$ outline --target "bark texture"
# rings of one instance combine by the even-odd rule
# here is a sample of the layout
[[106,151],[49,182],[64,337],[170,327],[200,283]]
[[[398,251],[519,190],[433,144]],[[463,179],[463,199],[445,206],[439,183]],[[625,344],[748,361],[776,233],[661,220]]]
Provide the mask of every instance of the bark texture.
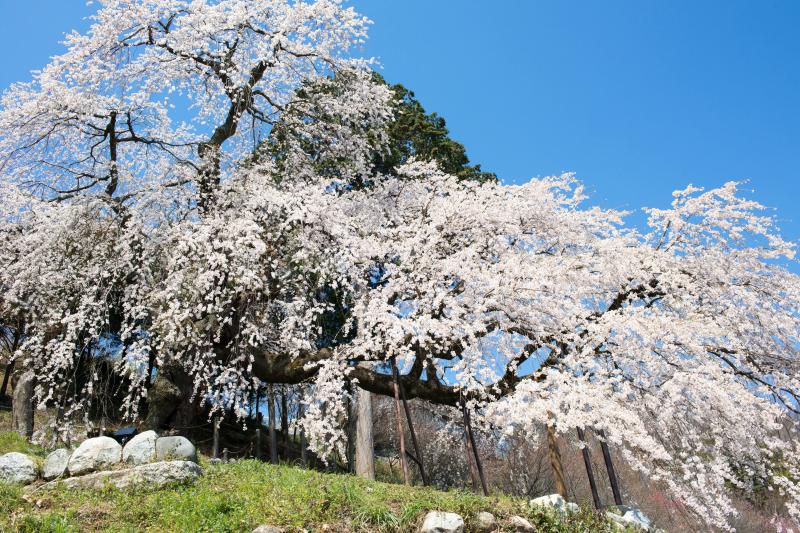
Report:
[[12,405],[12,428],[22,436],[29,439],[33,436],[34,422],[34,410],[33,399],[35,380],[35,376],[33,372],[27,370],[20,378],[14,387]]
[[550,461],[553,472],[556,490],[566,501],[568,497],[566,485],[564,478],[563,467],[561,457],[556,438],[555,429],[551,424],[547,424],[547,435]]
[[359,388],[357,391],[357,419],[355,453],[355,462],[356,474],[360,476],[371,480],[375,480],[374,449],[373,418],[372,411],[372,400],[370,392]]

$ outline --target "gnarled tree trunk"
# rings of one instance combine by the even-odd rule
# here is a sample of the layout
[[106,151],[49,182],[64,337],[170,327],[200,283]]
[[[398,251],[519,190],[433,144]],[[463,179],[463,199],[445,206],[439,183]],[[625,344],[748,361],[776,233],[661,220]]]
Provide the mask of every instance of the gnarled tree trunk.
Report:
[[355,461],[356,474],[360,476],[371,480],[375,480],[374,451],[373,420],[372,415],[372,402],[371,393],[358,387],[356,397],[357,418],[356,427]]
[[555,429],[552,424],[547,424],[547,439],[549,452],[549,456],[553,472],[556,490],[566,501],[568,498],[566,484],[564,478],[563,467],[560,453],[556,439]]
[[33,399],[35,380],[35,374],[31,371],[26,371],[20,378],[14,387],[12,409],[12,428],[23,437],[31,438],[33,434],[34,424],[34,410]]

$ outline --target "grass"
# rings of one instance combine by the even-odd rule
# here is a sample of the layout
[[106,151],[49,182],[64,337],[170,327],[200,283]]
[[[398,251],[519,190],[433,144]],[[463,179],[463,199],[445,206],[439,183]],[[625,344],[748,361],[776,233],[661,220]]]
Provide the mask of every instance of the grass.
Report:
[[14,432],[0,432],[0,455],[12,452],[17,452],[40,458],[46,457],[46,453],[40,447],[30,443],[23,437]]
[[262,524],[282,526],[288,531],[416,531],[428,510],[454,511],[464,517],[468,530],[477,513],[485,510],[493,513],[502,523],[515,514],[527,517],[539,532],[560,533],[613,531],[610,525],[587,509],[566,517],[529,507],[524,501],[500,496],[485,498],[459,491],[442,492],[433,489],[372,482],[348,475],[325,474],[289,466],[277,466],[251,460],[221,465],[205,465],[206,474],[192,486],[176,486],[158,490],[121,490],[112,489],[80,491],[60,489],[26,496],[20,487],[0,486],[0,531],[45,532],[111,531],[118,532],[247,532]]

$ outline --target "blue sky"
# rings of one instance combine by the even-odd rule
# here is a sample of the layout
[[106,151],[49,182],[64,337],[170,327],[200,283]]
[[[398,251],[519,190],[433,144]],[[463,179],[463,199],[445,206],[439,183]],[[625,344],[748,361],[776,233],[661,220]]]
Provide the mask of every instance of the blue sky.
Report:
[[[380,58],[386,78],[412,88],[427,109],[444,115],[454,137],[465,144],[472,159],[510,182],[565,171],[575,171],[586,184],[594,203],[624,209],[668,205],[673,190],[691,184],[713,187],[731,179],[749,179],[756,199],[776,209],[785,237],[800,241],[800,20],[800,2],[793,0],[749,1],[621,0],[589,1],[435,0],[352,0],[352,4],[376,22],[364,53]],[[5,51],[0,72],[0,87],[25,78],[60,49],[58,43],[65,30],[86,27],[83,18],[90,10],[82,0],[0,0],[0,49]]]

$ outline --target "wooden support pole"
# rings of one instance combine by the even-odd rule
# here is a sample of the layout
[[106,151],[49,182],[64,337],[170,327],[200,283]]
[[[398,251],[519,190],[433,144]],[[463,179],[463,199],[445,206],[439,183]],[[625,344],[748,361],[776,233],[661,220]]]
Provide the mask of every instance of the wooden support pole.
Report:
[[256,388],[255,395],[255,416],[258,428],[262,426],[262,418],[260,410],[261,394],[261,390],[260,386]]
[[[301,427],[300,436],[300,447],[301,461],[304,467],[308,464],[306,439],[304,430]],[[304,416],[304,406],[301,398],[298,409],[298,419],[302,419]]]
[[281,426],[282,440],[285,448],[288,448],[288,428],[289,422],[288,407],[287,392],[284,386],[282,389],[280,398],[281,404]]
[[347,439],[346,446],[346,451],[347,471],[350,473],[355,473],[356,437],[356,405],[353,383],[347,383],[349,397],[346,401],[347,418],[346,435]]
[[11,376],[13,372],[16,361],[17,360],[12,358],[6,365],[3,380],[0,386],[0,399],[6,398],[6,395],[10,381]]
[[220,418],[218,414],[213,417],[213,433],[212,456],[213,458],[218,459],[219,457],[219,434]]
[[600,509],[602,505],[600,499],[593,471],[589,449],[587,439],[586,441],[584,430],[578,426],[577,430],[577,434],[579,438],[583,443],[582,453],[589,482],[595,509]]
[[257,460],[261,460],[261,449],[262,445],[261,438],[261,429],[257,427],[255,431],[255,453],[254,455]]
[[6,397],[11,377],[13,373],[16,362],[15,353],[21,342],[25,327],[22,322],[18,322],[18,327],[14,329],[13,340],[8,354],[10,358],[6,365],[2,385],[0,385],[0,400]]
[[553,425],[549,423],[547,425],[547,436],[549,455],[551,465],[553,472],[556,490],[566,501],[568,498],[566,484],[564,478],[562,461],[556,438],[555,429]]
[[405,485],[410,485],[411,483],[407,457],[406,456],[405,442],[401,414],[399,386],[399,372],[397,368],[395,359],[393,356],[391,360],[393,383],[395,410],[400,448],[400,459],[402,467]]
[[268,386],[268,391],[267,398],[268,404],[269,426],[270,448],[270,457],[271,463],[276,464],[278,463],[278,454],[276,428],[276,412],[275,403],[274,386],[270,383]]
[[428,482],[423,462],[423,458],[421,452],[415,432],[410,411],[402,383],[399,383],[399,388],[406,417],[415,452],[416,458],[423,484],[423,485],[427,486]]
[[605,434],[603,430],[597,430],[596,433],[600,437],[601,447],[613,494],[616,506],[620,506],[623,505],[621,494],[612,459],[610,451]]
[[474,462],[474,455],[472,450],[472,446],[465,426],[464,431],[464,435],[465,449],[468,468],[474,493],[478,493],[480,489],[477,473],[477,469]]
[[466,438],[468,443],[467,452],[473,455],[475,469],[477,470],[479,480],[484,496],[488,496],[489,494],[488,487],[478,452],[471,425],[470,414],[462,395],[462,406]]

